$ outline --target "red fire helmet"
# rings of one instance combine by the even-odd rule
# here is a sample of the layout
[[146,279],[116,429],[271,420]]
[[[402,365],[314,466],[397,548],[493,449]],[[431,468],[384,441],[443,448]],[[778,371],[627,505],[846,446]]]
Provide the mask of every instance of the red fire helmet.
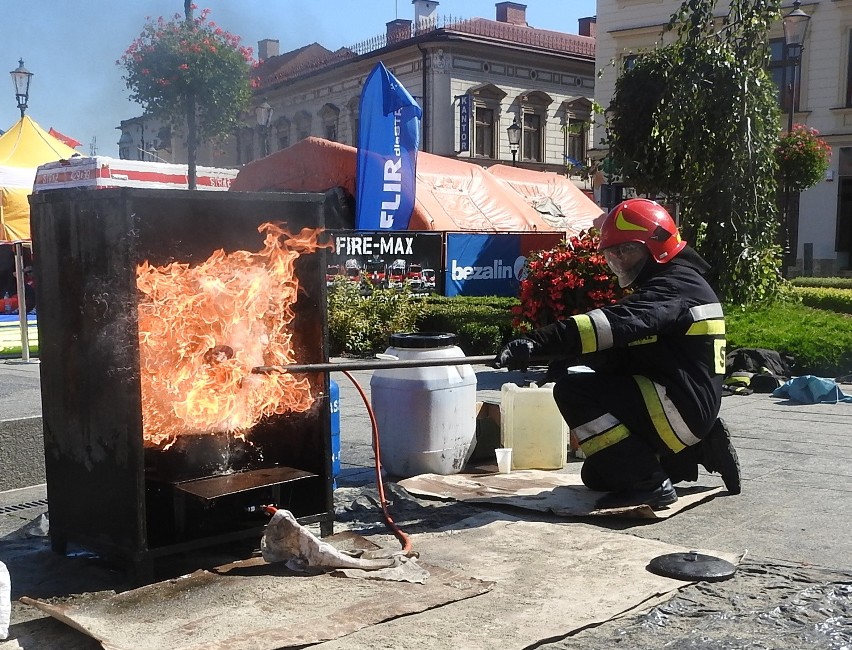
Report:
[[627,242],[640,242],[646,246],[656,263],[666,263],[678,255],[687,243],[682,240],[672,217],[661,205],[649,199],[638,198],[623,201],[610,211],[602,224],[599,251]]

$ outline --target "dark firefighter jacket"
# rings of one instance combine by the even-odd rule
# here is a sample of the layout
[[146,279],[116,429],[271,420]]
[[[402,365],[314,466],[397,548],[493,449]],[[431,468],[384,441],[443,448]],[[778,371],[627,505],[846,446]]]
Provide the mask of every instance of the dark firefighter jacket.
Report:
[[675,259],[665,265],[648,260],[633,286],[633,292],[615,304],[588,312],[533,331],[528,336],[545,353],[559,353],[567,356],[580,355],[580,361],[600,372],[643,376],[662,385],[695,436],[703,437],[712,425],[720,408],[725,362],[725,324],[722,308],[714,292],[702,276],[710,267],[693,249],[686,247]]

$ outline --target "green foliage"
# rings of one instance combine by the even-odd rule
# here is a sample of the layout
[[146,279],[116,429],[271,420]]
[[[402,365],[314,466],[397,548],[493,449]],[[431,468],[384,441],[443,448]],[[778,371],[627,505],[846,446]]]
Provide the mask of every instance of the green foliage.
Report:
[[831,155],[831,148],[826,141],[819,137],[819,133],[816,129],[799,124],[795,124],[791,132],[786,133],[780,137],[775,153],[778,166],[780,183],[790,192],[798,192],[803,191],[815,185],[823,179],[828,168]]
[[141,33],[116,63],[125,69],[123,78],[130,92],[130,98],[143,106],[147,113],[176,125],[183,125],[191,106],[196,111],[199,134],[206,139],[227,135],[237,127],[239,114],[248,107],[251,94],[252,49],[240,45],[240,39],[207,20],[210,10],[204,9],[198,18],[184,21],[178,13],[168,22],[162,17],[155,21],[149,20]]
[[513,310],[515,327],[522,331],[543,326],[579,313],[611,304],[624,295],[598,248],[600,239],[597,231],[591,230],[562,242],[550,250],[533,252],[527,260],[527,274],[520,284],[520,304]]
[[781,289],[781,248],[774,243],[777,226],[775,150],[779,115],[774,85],[766,70],[769,59],[767,32],[780,15],[778,0],[733,0],[718,32],[713,21],[716,0],[686,0],[665,29],[677,33],[677,41],[640,54],[633,67],[618,78],[609,112],[608,141],[615,165],[640,192],[666,195],[681,202],[681,228],[685,237],[714,268],[707,279],[727,301],[743,305],[770,298]]
[[511,309],[518,303],[515,298],[489,297],[447,297],[433,296],[423,299],[423,311],[417,320],[417,331],[454,332],[458,337],[458,346],[468,355],[480,355],[493,353],[505,342],[513,336]]
[[793,291],[794,295],[798,297],[804,305],[815,308],[848,314],[852,314],[852,289],[846,289],[822,287],[796,287]]
[[362,356],[382,351],[388,346],[388,338],[391,333],[415,331],[415,325],[421,308],[419,302],[408,290],[374,290],[369,296],[363,296],[358,285],[340,276],[328,291],[328,321],[330,354],[335,355],[344,354]]
[[852,372],[852,316],[816,309],[792,302],[776,302],[771,304],[742,307],[730,306],[726,307],[727,338],[729,351],[741,347],[756,347],[770,349],[795,357],[794,374],[813,374],[829,377],[833,377]]
[[797,277],[790,280],[791,285],[798,287],[820,287],[844,289],[852,289],[852,277]]

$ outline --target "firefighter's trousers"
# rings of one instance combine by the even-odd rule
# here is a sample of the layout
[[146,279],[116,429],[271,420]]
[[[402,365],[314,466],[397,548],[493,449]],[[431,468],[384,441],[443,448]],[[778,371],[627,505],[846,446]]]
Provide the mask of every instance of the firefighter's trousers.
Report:
[[641,375],[618,375],[594,372],[566,374],[559,379],[554,388],[554,400],[586,457],[581,472],[582,483],[593,490],[608,491],[626,490],[655,477],[665,478],[670,466],[687,465],[677,469],[678,477],[672,476],[673,481],[697,479],[697,460],[693,452],[700,441],[683,421],[678,408],[667,395],[664,387]]

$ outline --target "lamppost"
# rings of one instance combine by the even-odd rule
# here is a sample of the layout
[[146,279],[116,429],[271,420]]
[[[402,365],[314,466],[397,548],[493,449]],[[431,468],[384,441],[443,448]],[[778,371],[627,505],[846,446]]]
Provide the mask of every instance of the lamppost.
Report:
[[509,145],[512,155],[512,162],[513,166],[516,166],[516,161],[517,153],[519,148],[522,130],[517,121],[517,117],[515,117],[512,124],[507,129]]
[[268,132],[274,110],[265,99],[255,110],[257,122],[261,129],[261,133],[263,148],[263,155],[265,158],[269,153],[268,138]]
[[21,114],[22,119],[28,106],[29,89],[30,83],[33,73],[29,72],[24,66],[23,59],[19,59],[19,67],[10,72],[15,88],[17,104]]
[[797,80],[805,36],[810,20],[810,16],[800,9],[801,0],[794,0],[793,8],[783,19],[783,24],[785,43],[785,50],[786,68],[792,63],[792,78],[790,86],[788,121],[788,132],[792,130],[794,113],[798,97],[798,85]]
[[[791,134],[793,127],[794,113],[797,107],[797,101],[799,94],[799,71],[802,58],[803,46],[810,18],[800,7],[800,0],[794,0],[792,9],[783,19],[783,26],[785,42],[785,76],[788,68],[792,65],[789,98],[787,131]],[[788,182],[785,178],[784,199],[784,240],[787,256],[785,267],[791,262],[795,263],[798,241],[791,235],[793,228],[791,210],[792,204]]]

